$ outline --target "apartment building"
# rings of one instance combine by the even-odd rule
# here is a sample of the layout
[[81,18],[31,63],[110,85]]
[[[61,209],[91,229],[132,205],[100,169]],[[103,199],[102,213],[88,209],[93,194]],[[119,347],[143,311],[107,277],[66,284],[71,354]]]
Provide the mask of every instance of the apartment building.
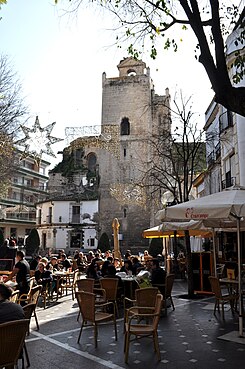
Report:
[[31,229],[36,227],[36,210],[35,206],[36,202],[43,200],[47,197],[47,186],[48,176],[47,169],[50,163],[42,159],[39,163],[32,157],[21,158],[22,153],[17,151],[17,165],[15,165],[8,189],[5,194],[2,194],[0,200],[0,226],[3,232],[5,239],[12,237],[15,238],[19,245],[23,244],[25,238],[29,233]]

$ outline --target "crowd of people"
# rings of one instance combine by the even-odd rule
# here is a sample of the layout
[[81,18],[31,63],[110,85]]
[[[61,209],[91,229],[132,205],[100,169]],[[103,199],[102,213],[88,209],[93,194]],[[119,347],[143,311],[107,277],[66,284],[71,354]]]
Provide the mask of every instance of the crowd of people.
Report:
[[[45,288],[48,284],[53,286],[58,294],[57,283],[54,278],[55,272],[60,270],[64,271],[79,270],[86,274],[87,278],[91,278],[98,280],[103,277],[112,278],[118,278],[120,286],[122,272],[126,276],[136,276],[142,271],[148,271],[151,284],[162,284],[166,274],[164,269],[160,267],[159,260],[152,258],[146,250],[143,257],[139,257],[131,254],[129,249],[125,254],[123,260],[116,258],[110,250],[106,251],[103,255],[98,249],[96,252],[90,251],[87,256],[82,252],[76,251],[73,258],[68,258],[63,250],[60,250],[58,255],[49,258],[38,255],[29,263],[25,258],[25,254],[22,250],[18,250],[16,254],[16,261],[13,269],[8,279],[16,281],[16,289],[20,290],[20,295],[27,294],[30,288],[30,279],[34,276],[36,284],[41,285]],[[9,301],[12,292],[10,288],[3,283],[0,283],[0,323],[23,318],[23,310],[21,305],[15,304]]]

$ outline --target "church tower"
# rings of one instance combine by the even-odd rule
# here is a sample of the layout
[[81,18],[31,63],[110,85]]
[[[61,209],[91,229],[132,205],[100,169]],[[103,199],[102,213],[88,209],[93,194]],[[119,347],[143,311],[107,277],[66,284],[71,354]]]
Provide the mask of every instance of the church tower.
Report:
[[113,127],[117,132],[113,142],[117,153],[108,156],[98,157],[100,178],[99,190],[100,194],[99,209],[101,229],[106,231],[111,227],[110,221],[116,216],[119,220],[120,224],[121,244],[126,248],[145,246],[149,241],[142,239],[142,231],[150,226],[153,218],[154,207],[148,197],[147,190],[143,182],[144,175],[149,168],[152,149],[150,143],[153,134],[157,134],[162,127],[170,130],[170,123],[168,106],[170,97],[167,88],[165,96],[155,95],[154,87],[150,75],[150,70],[143,61],[128,57],[118,63],[119,77],[108,78],[104,72],[102,78],[102,131]]
[[120,247],[123,252],[130,247],[133,252],[148,246],[148,240],[142,238],[142,231],[154,225],[154,219],[159,203],[159,195],[149,196],[147,184],[147,172],[152,164],[153,146],[151,142],[152,138],[157,136],[162,131],[171,129],[169,106],[170,95],[167,88],[164,96],[155,95],[153,83],[150,76],[150,70],[143,61],[130,57],[122,60],[118,65],[119,77],[107,78],[106,73],[102,74],[102,103],[101,134],[90,136],[84,135],[71,142],[70,146],[66,149],[66,156],[73,155],[74,169],[72,177],[67,180],[66,188],[71,183],[76,185],[81,191],[85,189],[98,200],[98,211],[93,220],[97,225],[98,240],[105,232],[111,241],[109,247],[113,247],[112,222],[114,218],[118,218],[120,224],[119,233]]

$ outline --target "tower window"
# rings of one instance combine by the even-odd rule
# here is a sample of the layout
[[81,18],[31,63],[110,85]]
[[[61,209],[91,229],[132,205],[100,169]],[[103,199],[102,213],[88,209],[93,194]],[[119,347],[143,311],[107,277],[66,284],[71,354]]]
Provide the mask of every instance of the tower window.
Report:
[[96,167],[97,159],[95,154],[93,153],[89,153],[87,156],[87,161],[88,169],[92,172],[94,172]]
[[126,157],[126,148],[124,148],[124,157]]
[[121,135],[129,135],[130,133],[130,126],[129,119],[125,117],[124,117],[121,122]]
[[123,210],[123,215],[125,219],[127,215],[127,209],[125,207]]

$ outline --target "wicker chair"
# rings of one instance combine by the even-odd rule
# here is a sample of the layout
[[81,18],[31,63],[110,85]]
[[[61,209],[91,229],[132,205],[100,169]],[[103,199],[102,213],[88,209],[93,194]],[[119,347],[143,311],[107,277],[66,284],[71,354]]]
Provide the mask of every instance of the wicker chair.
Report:
[[[76,287],[75,292],[77,291],[81,291],[93,293],[94,288],[94,284],[95,280],[91,278],[82,279],[76,280]],[[78,321],[81,313],[80,314],[80,309],[77,317],[77,321]]]
[[68,290],[71,290],[72,294],[72,298],[74,301],[75,295],[76,282],[78,275],[79,271],[78,269],[73,272],[69,273],[64,277],[66,278],[61,279],[61,284],[60,284],[62,296],[64,294],[64,290],[66,291],[66,295],[68,294]]
[[[134,315],[132,314],[143,313],[149,313],[153,311],[155,307],[156,297],[159,292],[157,287],[146,287],[148,288],[136,289],[135,292],[135,300],[130,299],[126,297],[124,299],[124,327],[126,322],[128,322],[129,314]],[[128,305],[132,305],[129,308]],[[141,308],[143,307],[144,309]],[[146,309],[147,306],[147,311]]]
[[23,320],[18,320],[0,324],[0,343],[1,341],[0,350],[0,368],[14,369],[14,367],[17,363],[22,351],[27,331],[28,331],[29,319],[21,319]]
[[91,278],[82,278],[84,279],[80,279],[76,280],[76,291],[81,291],[90,292],[92,293],[94,288],[94,284],[95,280]]
[[16,303],[18,302],[19,294],[19,290],[14,290],[16,291],[13,291],[9,299],[9,301]]
[[[89,322],[94,326],[94,335],[95,347],[97,347],[97,342],[98,330],[97,326],[101,323],[108,322],[106,321],[111,321],[114,323],[115,335],[115,340],[117,340],[117,330],[115,314],[109,313],[102,311],[96,311],[96,295],[92,293],[88,292],[80,291],[76,292],[76,296],[83,320],[78,339],[76,343],[79,343],[81,336],[83,327]],[[99,305],[100,310],[112,304],[111,302]]]
[[163,297],[164,313],[166,317],[167,315],[168,300],[170,300],[171,305],[174,311],[175,309],[175,308],[172,297],[172,290],[175,277],[175,275],[173,274],[167,274],[165,278],[165,283],[163,284],[154,284],[154,287],[158,287],[161,292],[162,290]]
[[29,335],[30,331],[30,323],[31,319],[34,314],[36,308],[36,304],[34,303],[30,303],[24,306],[23,307],[24,312],[26,320],[27,319],[29,319],[29,325],[27,334]]
[[[154,344],[154,349],[158,356],[158,359],[160,362],[161,358],[159,347],[157,330],[159,321],[163,297],[161,294],[157,294],[156,299],[155,307],[153,312],[149,313],[136,313],[132,315],[129,308],[129,319],[127,323],[126,321],[125,328],[125,335],[124,346],[125,360],[126,364],[128,362],[129,346],[131,341],[139,338],[148,337],[152,337]],[[140,323],[143,317],[147,323],[144,324]],[[130,339],[132,335],[136,338]],[[135,307],[130,308],[135,310]],[[138,309],[142,309],[139,306]]]
[[106,296],[106,301],[108,302],[112,302],[114,307],[114,315],[116,311],[117,316],[119,316],[118,309],[117,300],[117,296],[118,282],[119,282],[118,278],[104,278],[100,279],[100,285],[102,290],[105,290]]
[[35,319],[37,330],[39,330],[39,326],[37,317],[36,312],[36,307],[38,303],[38,300],[42,290],[42,286],[41,285],[35,286],[34,286],[27,295],[22,295],[19,301],[25,302],[25,304],[35,303],[35,308],[33,312],[33,315]]
[[216,313],[216,309],[218,306],[218,311],[220,311],[220,303],[222,307],[222,318],[224,321],[224,306],[226,303],[230,303],[232,314],[234,311],[234,305],[237,301],[239,297],[240,296],[236,293],[230,293],[228,292],[224,294],[221,288],[220,283],[218,278],[213,276],[209,276],[209,279],[211,286],[212,291],[215,296],[214,314]]
[[18,303],[24,302],[29,299],[29,295],[31,291],[31,290],[34,286],[36,282],[35,277],[31,277],[30,280],[29,288],[29,292],[26,294],[21,294],[18,299]]

